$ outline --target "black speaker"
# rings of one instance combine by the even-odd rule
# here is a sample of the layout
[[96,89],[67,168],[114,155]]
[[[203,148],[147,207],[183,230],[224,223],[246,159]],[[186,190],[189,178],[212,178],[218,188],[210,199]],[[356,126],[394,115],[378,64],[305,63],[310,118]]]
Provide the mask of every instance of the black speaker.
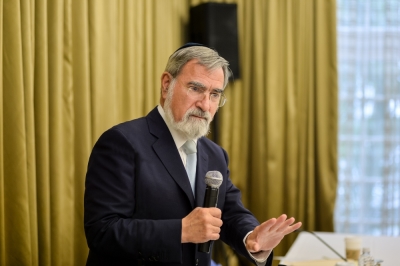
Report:
[[210,2],[208,3],[204,3],[190,8],[189,37],[189,42],[195,42],[203,44],[214,49],[229,62],[233,75],[233,79],[240,78],[239,69],[238,40],[237,19],[237,4],[219,3]]

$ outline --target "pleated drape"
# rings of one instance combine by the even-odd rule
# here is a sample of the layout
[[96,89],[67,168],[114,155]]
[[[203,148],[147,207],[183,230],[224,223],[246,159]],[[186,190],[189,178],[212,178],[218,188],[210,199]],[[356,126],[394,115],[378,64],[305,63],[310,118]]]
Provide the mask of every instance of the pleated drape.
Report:
[[[1,1],[1,47],[2,63],[0,143],[0,265],[84,265],[88,253],[83,230],[83,196],[86,167],[91,148],[101,133],[112,125],[144,115],[159,102],[159,79],[170,53],[183,42],[182,22],[187,20],[187,1],[53,1],[38,0],[34,1]],[[165,16],[164,11],[171,15]]]
[[[0,85],[0,256],[0,265],[84,265],[88,253],[83,230],[83,204],[84,182],[87,162],[92,146],[103,131],[115,124],[142,116],[151,110],[159,101],[160,76],[171,53],[187,40],[187,24],[190,6],[209,1],[191,0],[108,0],[16,1],[0,1],[0,74],[2,78]],[[262,221],[285,212],[304,222],[304,229],[331,231],[333,227],[333,208],[336,185],[336,101],[337,86],[336,77],[335,0],[254,0],[218,1],[238,4],[239,42],[242,78],[229,85],[226,91],[228,102],[220,111],[221,144],[230,154],[231,179],[242,190],[244,203]],[[293,237],[276,248],[276,255],[283,255]]]

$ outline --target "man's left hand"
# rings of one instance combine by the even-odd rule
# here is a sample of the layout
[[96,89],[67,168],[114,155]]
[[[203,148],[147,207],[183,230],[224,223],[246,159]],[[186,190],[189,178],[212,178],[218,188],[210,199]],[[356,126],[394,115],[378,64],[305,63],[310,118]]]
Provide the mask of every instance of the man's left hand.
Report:
[[301,227],[302,223],[300,222],[293,224],[295,220],[294,217],[287,219],[287,215],[283,214],[277,218],[273,218],[268,220],[255,228],[253,232],[249,234],[246,240],[246,247],[248,251],[252,253],[256,253],[262,251],[267,251],[271,250],[277,246],[284,237],[286,235],[296,230]]

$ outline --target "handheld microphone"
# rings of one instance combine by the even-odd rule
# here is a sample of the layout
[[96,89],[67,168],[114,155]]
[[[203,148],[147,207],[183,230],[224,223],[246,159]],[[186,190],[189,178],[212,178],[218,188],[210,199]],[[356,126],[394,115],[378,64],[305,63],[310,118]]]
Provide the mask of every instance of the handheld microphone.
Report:
[[[205,195],[203,207],[207,208],[212,207],[216,207],[217,205],[219,190],[219,188],[222,183],[223,179],[222,174],[218,171],[210,171],[206,173],[205,180],[206,186],[207,184]],[[208,253],[210,252],[211,240],[210,241],[203,243],[199,244],[198,247],[198,251],[201,252]]]

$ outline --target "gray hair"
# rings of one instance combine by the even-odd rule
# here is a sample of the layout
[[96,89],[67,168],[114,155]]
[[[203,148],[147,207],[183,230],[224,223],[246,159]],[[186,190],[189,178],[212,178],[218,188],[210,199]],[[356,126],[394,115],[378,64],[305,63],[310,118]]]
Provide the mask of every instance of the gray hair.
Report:
[[201,46],[192,46],[182,49],[178,50],[170,56],[166,66],[165,71],[171,74],[173,78],[176,78],[179,74],[184,65],[188,62],[193,59],[197,59],[199,64],[204,65],[208,70],[213,70],[221,67],[223,71],[224,75],[224,89],[228,82],[231,72],[229,68],[229,63],[214,50],[207,47]]

